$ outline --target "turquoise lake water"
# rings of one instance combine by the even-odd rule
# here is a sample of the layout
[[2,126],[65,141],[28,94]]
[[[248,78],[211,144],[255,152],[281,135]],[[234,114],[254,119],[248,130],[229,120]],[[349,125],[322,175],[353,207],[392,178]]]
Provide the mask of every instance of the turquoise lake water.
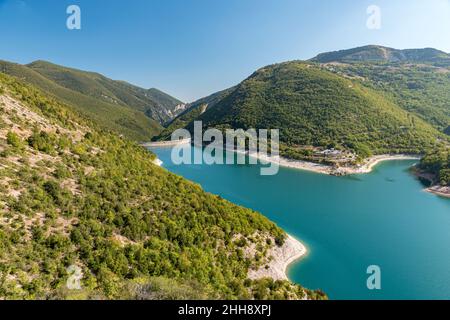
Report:
[[[221,196],[233,202],[259,211],[306,245],[309,251],[308,255],[290,266],[288,275],[291,280],[311,289],[321,288],[333,299],[450,299],[450,199],[441,198],[423,191],[424,187],[408,170],[416,161],[389,161],[381,163],[370,174],[341,177],[334,177],[298,170],[282,168],[276,176],[261,176],[258,165],[175,165],[170,161],[171,148],[156,148],[152,149],[164,163],[163,167],[201,185],[207,191]],[[371,265],[378,265],[381,269],[381,290],[372,291],[367,289],[367,268]]]

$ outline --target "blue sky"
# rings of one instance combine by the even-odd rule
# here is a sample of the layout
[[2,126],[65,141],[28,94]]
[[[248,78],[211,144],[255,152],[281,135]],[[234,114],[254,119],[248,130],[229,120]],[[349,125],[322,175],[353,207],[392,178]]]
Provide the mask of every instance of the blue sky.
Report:
[[[434,47],[450,53],[450,0],[200,0],[0,0],[0,59],[22,63],[27,63],[40,59],[72,67],[100,72],[111,78],[124,80],[146,88],[156,87],[186,101],[190,101],[236,84],[260,67],[281,61],[310,58],[321,52],[348,48],[369,44],[377,44],[400,48]],[[81,7],[82,30],[71,30],[66,29],[66,7],[72,3]],[[366,27],[368,16],[366,10],[369,5],[378,5],[381,10],[381,30],[371,30]]]

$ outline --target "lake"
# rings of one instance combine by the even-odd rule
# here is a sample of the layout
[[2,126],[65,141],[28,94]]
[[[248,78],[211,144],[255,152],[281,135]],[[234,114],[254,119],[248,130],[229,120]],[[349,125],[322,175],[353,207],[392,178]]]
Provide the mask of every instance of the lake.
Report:
[[[450,200],[423,191],[424,187],[408,170],[417,161],[389,161],[381,163],[370,174],[336,177],[292,169],[282,168],[276,176],[261,176],[258,165],[174,165],[171,161],[171,148],[151,148],[163,162],[166,169],[198,183],[207,191],[218,195],[237,204],[259,211],[306,245],[309,251],[308,255],[289,267],[288,274],[290,280],[311,289],[323,289],[331,299],[450,299]],[[370,264],[381,267],[381,290],[367,290],[367,268]]]

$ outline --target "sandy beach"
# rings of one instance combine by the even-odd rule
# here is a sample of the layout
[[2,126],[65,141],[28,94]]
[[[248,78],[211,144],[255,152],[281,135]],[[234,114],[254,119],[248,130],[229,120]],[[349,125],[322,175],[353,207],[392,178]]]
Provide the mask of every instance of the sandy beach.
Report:
[[[241,152],[224,148],[222,149],[224,150],[237,153],[244,153],[250,157],[258,159],[262,164],[273,163],[277,163],[282,167],[290,168],[313,172],[322,174],[343,176],[344,175],[359,174],[370,173],[376,165],[384,161],[401,160],[421,160],[421,155],[397,154],[392,154],[376,155],[366,159],[363,164],[355,166],[349,166],[335,167],[328,165],[306,161],[300,160],[293,160],[281,157],[282,156],[274,156],[262,155],[257,153]],[[150,142],[141,145],[145,147],[171,147],[191,143],[191,139],[183,139],[185,140],[172,141]]]
[[191,143],[191,139],[184,139],[180,140],[170,141],[165,141],[149,142],[141,144],[141,146],[146,147],[171,147],[179,145],[189,144]]
[[396,155],[379,155],[373,156],[365,160],[365,162],[363,165],[355,167],[345,167],[341,168],[346,174],[350,174],[369,173],[372,171],[375,166],[384,161],[401,160],[420,160],[422,156],[416,155],[398,154]]
[[438,185],[425,189],[425,191],[438,195],[443,197],[450,198],[450,187],[446,186],[443,186]]
[[279,163],[280,167],[285,167],[325,174],[332,175],[342,175],[359,174],[370,173],[376,165],[384,161],[401,160],[420,160],[420,156],[416,155],[408,155],[404,154],[392,155],[376,155],[365,160],[364,164],[357,166],[349,166],[336,168],[331,166],[306,161],[296,160],[291,160],[281,157],[271,157],[254,154],[250,154],[249,156],[259,159],[262,163],[266,162]]
[[271,261],[257,270],[250,270],[248,275],[250,279],[272,278],[275,280],[288,280],[286,272],[289,265],[302,257],[307,253],[306,247],[299,241],[290,235],[289,234],[283,246],[279,247],[275,246],[269,251],[268,256],[272,257]]
[[443,186],[439,184],[436,182],[436,178],[433,174],[421,171],[416,168],[413,172],[418,179],[423,179],[429,181],[429,182],[431,186],[427,188],[424,189],[424,191],[443,197],[450,198],[450,187],[448,186]]
[[280,167],[285,167],[290,168],[315,172],[315,173],[328,174],[332,174],[333,169],[331,166],[310,162],[299,160],[291,160],[286,158],[280,157],[270,157],[266,155],[261,155],[254,153],[250,154],[249,153],[249,157],[255,158],[261,161],[262,164],[271,163],[278,163]]

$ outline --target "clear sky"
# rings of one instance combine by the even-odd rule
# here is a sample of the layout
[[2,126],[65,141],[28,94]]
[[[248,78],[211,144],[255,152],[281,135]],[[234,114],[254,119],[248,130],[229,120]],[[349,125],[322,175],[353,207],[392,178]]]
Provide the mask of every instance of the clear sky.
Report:
[[[22,63],[27,63],[39,59],[86,70],[96,71],[114,79],[124,80],[146,88],[156,87],[186,101],[190,101],[236,84],[248,76],[259,67],[281,61],[310,58],[321,52],[348,48],[370,44],[378,44],[401,49],[431,47],[450,52],[450,0],[206,0],[0,0],[0,59]],[[68,30],[66,26],[66,8],[73,3],[81,8],[81,30]],[[367,29],[366,22],[369,16],[366,11],[369,5],[377,5],[381,10],[381,30]]]

